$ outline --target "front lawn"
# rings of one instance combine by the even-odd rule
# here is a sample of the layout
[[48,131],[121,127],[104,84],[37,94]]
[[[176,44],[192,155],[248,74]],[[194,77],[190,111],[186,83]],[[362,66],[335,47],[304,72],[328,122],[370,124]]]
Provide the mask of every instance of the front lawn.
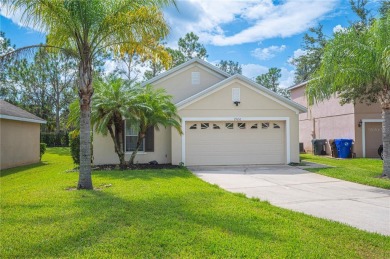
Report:
[[230,193],[202,181],[185,169],[146,170],[140,171],[100,171],[92,173],[96,191],[75,191],[78,173],[66,171],[73,167],[67,149],[48,149],[40,164],[1,171],[1,214],[0,249],[2,258],[63,258],[125,258],[129,257],[144,258],[238,258],[244,257],[255,258],[317,258],[332,257],[355,258],[390,258],[390,237],[365,232],[348,226],[275,207],[266,202],[246,198],[242,195]]
[[349,181],[381,188],[390,189],[390,179],[386,178],[380,178],[382,171],[383,161],[379,159],[358,158],[350,159],[338,159],[327,157],[321,156],[317,156],[310,154],[301,154],[300,156],[303,163],[306,161],[316,163],[332,166],[331,168],[311,169],[306,169],[306,170],[328,176],[340,179]]

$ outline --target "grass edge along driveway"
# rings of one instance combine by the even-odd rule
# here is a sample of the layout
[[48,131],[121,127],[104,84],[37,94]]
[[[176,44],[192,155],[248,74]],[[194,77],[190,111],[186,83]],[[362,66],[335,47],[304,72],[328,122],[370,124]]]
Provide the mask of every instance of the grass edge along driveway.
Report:
[[0,249],[2,258],[26,257],[31,258],[55,257],[72,258],[76,257],[95,258],[129,257],[200,258],[234,258],[238,257],[261,258],[299,257],[306,258],[331,257],[357,258],[390,258],[390,238],[356,229],[342,224],[325,220],[275,207],[266,202],[247,198],[243,195],[230,193],[197,178],[186,169],[162,170],[106,171],[93,172],[94,185],[99,190],[89,191],[75,191],[69,190],[77,184],[77,172],[66,172],[73,167],[67,149],[49,149],[40,164],[1,171],[1,216]]
[[310,154],[301,154],[300,157],[303,163],[306,162],[311,162],[331,166],[327,168],[305,169],[305,170],[316,173],[339,179],[358,183],[362,184],[386,189],[390,189],[390,179],[386,178],[380,178],[382,171],[383,161],[379,159],[360,158],[348,159],[338,159],[322,156],[317,156]]

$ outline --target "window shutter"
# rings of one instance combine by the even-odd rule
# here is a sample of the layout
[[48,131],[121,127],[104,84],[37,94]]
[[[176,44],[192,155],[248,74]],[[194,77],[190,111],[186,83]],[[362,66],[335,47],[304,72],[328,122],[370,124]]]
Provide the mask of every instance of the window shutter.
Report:
[[145,152],[154,152],[154,127],[149,127],[146,132],[145,141]]
[[123,131],[122,132],[123,149],[123,152],[126,152],[126,136],[125,138],[126,134],[126,125],[125,120],[122,120]]

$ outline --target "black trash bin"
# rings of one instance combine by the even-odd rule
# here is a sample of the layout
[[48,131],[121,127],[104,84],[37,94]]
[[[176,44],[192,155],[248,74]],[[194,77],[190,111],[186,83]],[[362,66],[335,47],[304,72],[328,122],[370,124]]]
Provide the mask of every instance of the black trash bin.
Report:
[[334,139],[329,139],[329,143],[331,148],[331,153],[332,157],[337,158],[338,158],[338,156],[337,147]]
[[326,146],[327,140],[325,139],[313,139],[312,141],[313,147],[313,151],[314,155],[326,155],[326,149],[325,144]]

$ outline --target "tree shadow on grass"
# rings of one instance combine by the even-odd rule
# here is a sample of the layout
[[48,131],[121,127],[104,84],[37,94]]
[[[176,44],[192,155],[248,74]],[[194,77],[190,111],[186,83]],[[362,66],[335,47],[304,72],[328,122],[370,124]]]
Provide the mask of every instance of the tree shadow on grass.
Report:
[[[31,256],[47,257],[90,256],[94,257],[94,251],[97,255],[104,256],[117,255],[137,257],[152,257],[158,255],[165,257],[177,257],[184,246],[200,250],[215,246],[213,236],[245,236],[258,242],[269,240],[279,241],[277,237],[272,232],[262,229],[260,225],[266,226],[274,223],[265,218],[257,218],[262,222],[254,227],[248,215],[238,215],[232,210],[220,211],[216,214],[209,211],[210,204],[188,204],[189,198],[198,202],[204,200],[202,193],[191,193],[190,197],[173,196],[169,197],[151,197],[143,199],[134,199],[124,198],[102,191],[82,191],[79,198],[74,200],[74,213],[66,215],[66,219],[61,215],[47,214],[32,218],[24,218],[23,224],[34,226],[38,224],[44,229],[53,224],[58,224],[59,229],[57,235],[49,237],[44,241],[38,240],[30,246],[29,251],[17,251],[16,256],[22,256],[28,252]],[[204,235],[208,230],[210,234]],[[61,220],[65,223],[62,227]],[[234,251],[234,246],[230,249]]]
[[[28,204],[35,213],[12,219],[12,223],[24,231],[23,235],[19,234],[18,247],[10,247],[12,243],[4,241],[10,254],[6,253],[9,257],[144,257],[218,257],[222,258],[243,257],[274,257],[279,254],[281,257],[309,255],[316,257],[336,256],[338,252],[337,246],[332,245],[332,239],[341,234],[349,238],[360,237],[359,231],[337,223],[332,223],[277,208],[265,203],[249,200],[243,197],[227,193],[217,188],[197,188],[195,181],[187,181],[189,186],[155,187],[157,185],[164,185],[163,181],[157,181],[153,188],[142,191],[138,189],[134,192],[138,185],[125,185],[104,189],[100,191],[66,191],[59,198],[53,197],[50,203]],[[149,182],[150,178],[142,176],[142,172],[138,172],[135,177]],[[318,254],[310,254],[310,250],[315,252],[319,245],[321,248]],[[327,244],[318,243],[316,234],[322,234],[318,238]],[[329,227],[334,227],[334,231],[327,232]],[[158,173],[149,177],[159,177]],[[43,238],[30,238],[35,235]],[[359,239],[359,243],[367,241]],[[372,242],[366,245],[372,246]]]
[[42,162],[41,160],[41,162],[29,165],[22,166],[6,169],[1,170],[0,173],[0,177],[3,177],[17,173],[21,173],[28,170],[35,169],[48,165],[50,163]]

